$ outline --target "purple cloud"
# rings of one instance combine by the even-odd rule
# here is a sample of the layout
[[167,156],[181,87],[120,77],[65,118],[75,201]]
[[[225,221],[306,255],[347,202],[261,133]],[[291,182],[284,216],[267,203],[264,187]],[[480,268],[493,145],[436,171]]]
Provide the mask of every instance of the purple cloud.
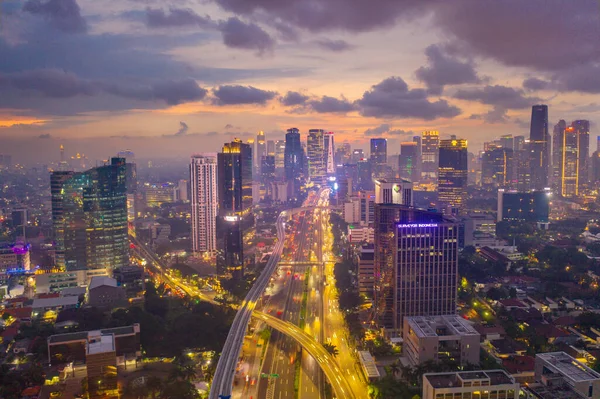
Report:
[[415,118],[427,120],[432,120],[438,118],[451,118],[460,114],[460,109],[450,104],[444,100],[430,101],[426,91],[421,89],[409,89],[407,84],[400,77],[390,77],[373,86],[367,91],[363,95],[356,103],[362,115],[365,116],[381,118]]
[[236,17],[232,17],[220,23],[219,28],[223,37],[223,41],[225,45],[232,48],[257,50],[259,54],[272,50],[275,44],[274,40],[266,31],[256,24],[252,23],[247,23],[242,21]]
[[308,102],[308,104],[312,110],[318,113],[346,113],[355,110],[355,105],[344,98],[340,99],[333,97],[327,96],[323,96],[317,100],[312,100]]
[[299,92],[292,91],[288,91],[285,96],[280,97],[279,99],[282,104],[286,106],[294,106],[303,105],[308,101],[310,97]]
[[230,105],[253,104],[263,105],[275,97],[278,93],[273,91],[268,91],[259,89],[252,86],[231,85],[229,86],[220,86],[212,91],[215,97],[213,101],[214,105]]
[[76,0],[49,0],[45,1],[39,0],[27,0],[23,6],[23,11],[27,12],[31,14],[41,16],[49,22],[54,28],[67,33],[83,33],[87,31],[87,25],[85,20],[81,15],[79,6]]
[[523,90],[522,90],[500,85],[496,85],[492,86],[488,85],[482,88],[463,90],[459,90],[454,94],[454,98],[470,101],[474,101],[486,104],[500,107],[504,109],[521,109],[530,107],[534,104],[540,102],[540,99],[535,97],[525,97]]
[[200,16],[192,10],[188,8],[183,9],[171,7],[168,13],[161,9],[156,9],[146,8],[146,25],[151,28],[181,27],[184,26],[213,26],[214,22],[208,16],[204,17]]
[[321,48],[334,52],[341,52],[353,49],[354,46],[347,42],[343,40],[337,40],[323,39],[316,42]]

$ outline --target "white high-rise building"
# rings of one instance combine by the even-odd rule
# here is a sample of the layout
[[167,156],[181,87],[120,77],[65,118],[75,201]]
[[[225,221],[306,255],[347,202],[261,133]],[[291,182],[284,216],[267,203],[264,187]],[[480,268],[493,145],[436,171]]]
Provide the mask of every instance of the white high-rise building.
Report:
[[267,155],[266,150],[266,146],[265,135],[263,131],[259,131],[256,138],[256,146],[255,167],[257,171],[259,171],[262,163],[262,158]]
[[324,157],[326,169],[326,173],[329,175],[335,174],[334,149],[335,151],[334,144],[334,132],[329,132],[324,135]]
[[192,248],[195,253],[202,252],[214,253],[217,249],[216,238],[216,222],[218,207],[217,170],[217,153],[205,153],[191,156],[190,173],[191,198],[192,212],[191,210],[192,237]]

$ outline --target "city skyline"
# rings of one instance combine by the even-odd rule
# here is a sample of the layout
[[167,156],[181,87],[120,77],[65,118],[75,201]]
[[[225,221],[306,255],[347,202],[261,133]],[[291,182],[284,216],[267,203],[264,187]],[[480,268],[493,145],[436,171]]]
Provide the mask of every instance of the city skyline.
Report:
[[[349,141],[354,147],[365,147],[371,137],[383,136],[391,141],[389,153],[395,153],[401,142],[424,130],[438,130],[442,136],[455,134],[468,140],[475,147],[501,134],[528,135],[530,106],[541,102],[550,105],[549,121],[590,119],[593,138],[597,95],[598,23],[597,3],[584,0],[571,9],[559,1],[518,3],[507,1],[485,7],[462,0],[452,7],[439,1],[383,4],[371,15],[365,17],[360,4],[352,4],[337,14],[335,2],[298,13],[296,1],[277,8],[253,0],[244,6],[217,0],[205,3],[181,2],[170,4],[111,1],[115,7],[100,7],[92,1],[53,0],[49,3],[64,3],[63,13],[30,2],[4,1],[2,7],[3,29],[0,33],[0,46],[11,61],[0,67],[2,101],[0,105],[0,133],[6,150],[22,162],[52,159],[46,150],[60,144],[96,159],[129,147],[143,158],[159,155],[189,157],[191,147],[217,152],[221,143],[236,137],[247,139],[262,131],[270,138],[282,138],[287,127],[298,126],[303,132],[316,127],[335,132],[337,142]],[[478,34],[484,26],[510,26],[517,45],[506,48],[493,36]],[[564,27],[548,37],[546,30],[547,20],[557,20]],[[313,30],[312,21],[330,20]],[[411,37],[398,46],[398,37]]]

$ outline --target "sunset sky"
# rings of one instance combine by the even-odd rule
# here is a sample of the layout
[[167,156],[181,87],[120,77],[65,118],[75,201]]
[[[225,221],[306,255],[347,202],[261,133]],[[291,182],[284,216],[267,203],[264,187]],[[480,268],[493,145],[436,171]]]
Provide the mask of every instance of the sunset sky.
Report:
[[442,137],[454,134],[469,139],[469,149],[476,153],[484,142],[503,134],[528,135],[531,104],[548,103],[551,125],[559,120],[591,119],[594,139],[600,119],[600,7],[595,0],[429,0],[4,0],[0,6],[0,153],[11,153],[15,162],[56,160],[61,142],[70,153],[81,152],[99,160],[128,147],[140,157],[184,157],[197,152],[214,151],[233,137],[247,139],[263,129],[268,139],[281,139],[286,128],[297,127],[305,134],[310,128],[322,128],[337,133],[336,141],[367,149],[370,137],[390,138],[388,153],[399,153],[399,143],[424,130],[439,130]]

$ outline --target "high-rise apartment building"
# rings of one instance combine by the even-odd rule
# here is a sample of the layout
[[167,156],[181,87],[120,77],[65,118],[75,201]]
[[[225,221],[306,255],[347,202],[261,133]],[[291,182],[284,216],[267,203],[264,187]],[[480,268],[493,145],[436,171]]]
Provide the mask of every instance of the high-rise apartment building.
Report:
[[301,144],[300,133],[297,128],[292,128],[287,130],[285,144],[284,165],[285,173],[285,177],[288,184],[288,196],[293,198],[297,196],[300,190],[302,183],[302,179],[304,167],[304,159],[305,155]]
[[413,141],[414,142],[403,142],[400,144],[401,152],[399,158],[399,171],[400,177],[408,179],[413,182],[417,182],[420,180],[419,155],[418,143]]
[[374,174],[378,176],[384,171],[387,164],[387,139],[383,138],[372,138],[370,141],[370,158],[372,170]]
[[310,180],[318,184],[323,183],[326,173],[324,137],[324,131],[321,129],[310,129],[307,138],[308,173]]
[[549,163],[550,159],[550,139],[548,131],[548,109],[547,105],[534,105],[532,108],[532,113],[530,131],[530,141],[529,145],[530,155],[531,182],[533,190],[542,190],[548,187]]
[[192,250],[196,253],[202,252],[212,254],[216,252],[217,248],[217,242],[216,227],[218,207],[217,170],[217,154],[215,153],[192,155],[190,166],[191,200],[191,232]]
[[129,265],[129,249],[127,215],[127,191],[125,158],[111,158],[111,163],[82,172],[54,172],[51,177],[52,206],[54,230],[56,238],[57,256],[57,265],[64,268],[68,271],[94,269],[113,269]]
[[324,136],[324,159],[326,170],[326,175],[331,175],[335,174],[335,170],[334,153],[335,149],[334,140],[334,132],[327,132]]
[[438,208],[444,213],[458,214],[464,208],[467,192],[468,164],[468,160],[467,141],[463,139],[458,139],[454,136],[448,140],[440,140],[439,145],[438,191]]
[[237,139],[229,143],[225,143],[221,152],[217,156],[219,216],[217,223],[217,242],[218,250],[217,265],[219,273],[230,273],[237,278],[242,278],[244,264],[243,237],[244,231],[252,225],[253,221],[251,212],[252,202],[252,174],[253,166],[252,147]]
[[438,168],[439,140],[439,131],[425,131],[422,134],[421,147],[422,170],[421,172],[423,179],[434,183],[437,179]]

